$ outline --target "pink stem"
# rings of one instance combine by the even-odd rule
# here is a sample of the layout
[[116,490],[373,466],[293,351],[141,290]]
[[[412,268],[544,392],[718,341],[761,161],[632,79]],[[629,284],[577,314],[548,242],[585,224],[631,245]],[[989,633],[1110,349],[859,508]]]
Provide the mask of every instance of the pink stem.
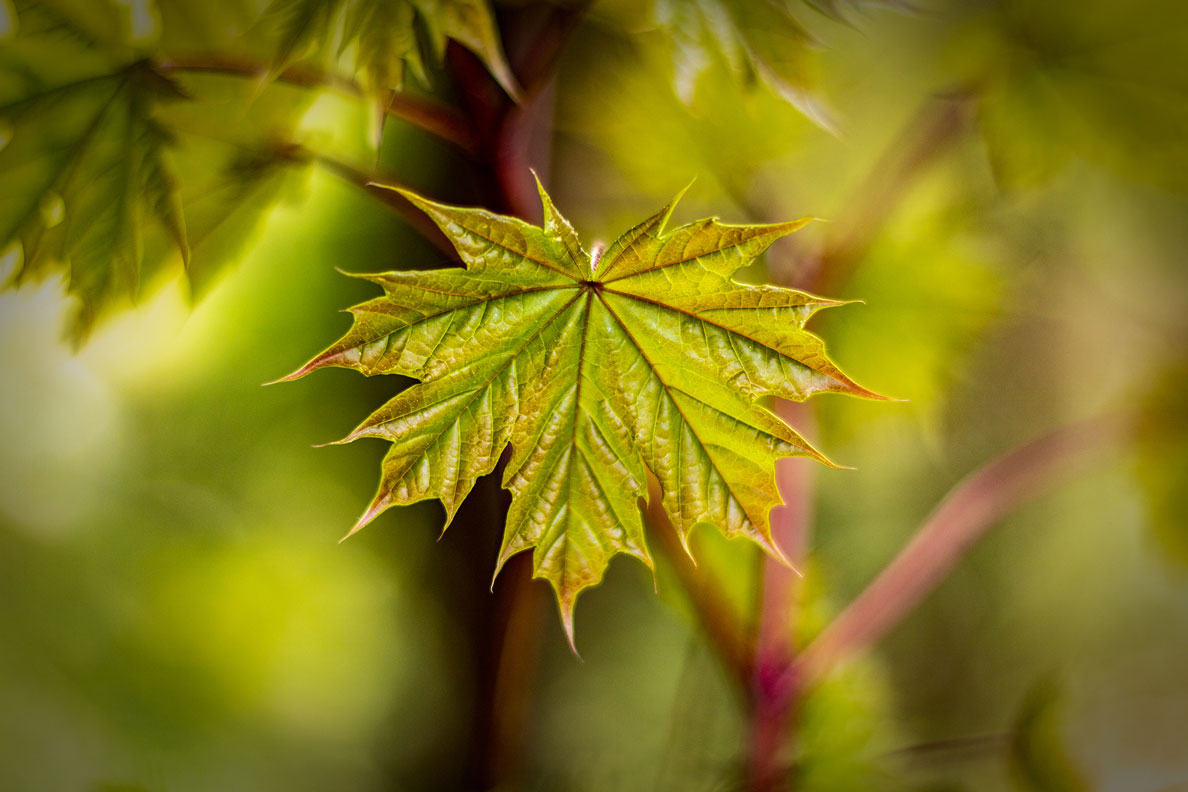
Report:
[[942,580],[971,547],[1004,516],[1098,453],[1115,445],[1126,436],[1127,424],[1118,418],[1092,420],[1055,430],[1007,453],[961,480],[948,494],[906,547],[800,656],[784,675],[784,683],[810,684],[846,658],[875,644],[900,622]]
[[[750,789],[759,791],[776,788],[782,773],[781,750],[785,745],[784,736],[795,710],[796,686],[785,674],[795,658],[795,630],[803,580],[800,573],[765,555],[762,562],[762,594],[752,676],[753,700],[749,765]],[[814,465],[790,457],[779,461],[776,468],[777,481],[786,505],[773,510],[771,517],[773,539],[798,569],[806,558],[812,523]],[[813,411],[807,404],[779,401],[775,409],[781,418],[804,434],[812,435]]]

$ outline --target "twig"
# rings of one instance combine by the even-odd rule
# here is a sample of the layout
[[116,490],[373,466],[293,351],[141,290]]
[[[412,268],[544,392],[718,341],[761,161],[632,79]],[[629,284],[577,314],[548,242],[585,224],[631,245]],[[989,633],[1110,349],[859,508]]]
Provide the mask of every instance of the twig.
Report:
[[909,187],[946,153],[971,126],[974,116],[974,96],[969,90],[956,90],[949,93],[935,96],[923,105],[877,162],[847,205],[847,211],[834,223],[815,271],[802,277],[808,290],[820,293],[838,293],[902,199]]
[[848,657],[873,645],[897,625],[946,575],[975,542],[1007,514],[1097,453],[1114,446],[1128,435],[1128,423],[1116,417],[1093,420],[1056,430],[1005,454],[965,478],[951,490],[905,548],[802,654],[785,673],[788,683],[810,684]]
[[[796,657],[795,632],[804,579],[794,570],[764,554],[762,561],[762,592],[751,686],[754,703],[751,713],[751,732],[749,764],[750,790],[772,789],[779,782],[781,749],[785,747],[784,733],[796,707],[796,688],[783,674]],[[780,492],[787,504],[772,511],[771,518],[773,539],[793,564],[800,568],[806,556],[812,525],[813,466],[804,460],[782,459],[777,463],[776,472]],[[812,435],[813,411],[807,404],[780,400],[776,407],[777,414],[803,434]]]
[[886,758],[908,765],[925,766],[946,763],[952,763],[984,758],[1005,752],[1014,734],[1008,732],[978,734],[921,743],[900,748],[885,754]]
[[[474,134],[464,118],[454,110],[431,99],[407,93],[391,91],[379,105],[384,113],[414,125],[469,152],[473,152],[475,148]],[[270,70],[267,65],[248,59],[228,54],[204,54],[195,56],[167,56],[156,60],[155,68],[163,73],[176,72],[196,72],[248,78],[264,79]],[[367,92],[356,82],[343,76],[304,66],[289,66],[275,75],[275,80],[302,87],[326,87],[357,97],[367,96]]]
[[389,180],[360,170],[327,154],[311,150],[294,144],[290,156],[294,159],[314,162],[341,179],[357,187],[391,208],[427,241],[445,253],[452,259],[457,258],[457,251],[437,226],[422,212],[396,191],[379,186],[377,182],[392,184]]

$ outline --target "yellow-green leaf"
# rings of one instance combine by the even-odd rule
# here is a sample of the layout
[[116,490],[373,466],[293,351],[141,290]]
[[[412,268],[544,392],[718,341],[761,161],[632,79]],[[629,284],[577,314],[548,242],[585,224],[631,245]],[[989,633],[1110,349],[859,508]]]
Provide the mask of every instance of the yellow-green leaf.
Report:
[[638,501],[647,497],[647,472],[659,481],[663,504],[685,543],[696,524],[711,524],[727,535],[746,537],[780,558],[770,532],[769,511],[780,502],[774,479],[775,460],[787,456],[823,457],[762,403],[767,396],[801,400],[823,390],[879,398],[847,377],[826,357],[821,341],[803,327],[813,312],[838,303],[786,288],[737,284],[731,276],[779,238],[804,226],[804,220],[769,225],[726,225],[711,218],[665,231],[672,204],[623,235],[596,261],[542,189],[543,228],[483,210],[443,205],[402,190],[405,197],[431,217],[453,243],[467,268],[368,275],[386,294],[355,307],[353,328],[343,338],[286,380],[329,365],[353,368],[365,374],[400,374],[421,380],[378,409],[342,442],[366,436],[389,440],[379,491],[352,534],[391,506],[438,498],[450,519],[480,476],[493,472],[506,446],[513,447],[502,480],[513,495],[497,567],[519,551],[532,550],[534,573],[553,584],[570,641],[574,603],[581,590],[600,582],[611,556],[623,552],[651,565]]

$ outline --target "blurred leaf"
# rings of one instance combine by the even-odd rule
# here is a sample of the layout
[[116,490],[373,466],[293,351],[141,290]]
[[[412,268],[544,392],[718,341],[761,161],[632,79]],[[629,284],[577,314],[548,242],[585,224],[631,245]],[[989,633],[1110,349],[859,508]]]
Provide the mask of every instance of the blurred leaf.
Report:
[[[942,213],[938,218],[936,205],[920,199],[908,217],[896,223],[897,232],[878,239],[848,288],[855,294],[880,295],[835,329],[833,344],[841,359],[860,360],[870,368],[869,376],[888,392],[909,399],[918,406],[929,431],[939,431],[939,422],[954,387],[965,385],[970,359],[988,327],[1003,311],[1007,286],[996,260],[997,254]],[[823,416],[825,420],[851,437],[868,429],[861,417],[843,409]]]
[[19,0],[14,4],[19,27],[23,33],[32,30],[55,30],[89,46],[118,45],[127,43],[131,29],[127,6],[119,4],[113,0]]
[[793,787],[804,792],[845,792],[862,789],[876,789],[891,792],[905,788],[886,761],[886,750],[890,741],[891,690],[879,666],[869,659],[862,659],[808,689],[799,705],[795,742],[796,762],[792,769]]
[[99,307],[112,298],[137,296],[143,252],[142,225],[151,217],[167,231],[184,259],[188,258],[188,243],[171,156],[173,136],[155,117],[156,105],[186,97],[179,86],[141,61],[112,73],[61,84],[38,83],[31,73],[22,74],[25,91],[5,91],[0,118],[11,127],[12,140],[0,154],[0,173],[7,189],[0,203],[0,247],[19,239],[24,249],[24,272],[44,270],[50,261],[69,260],[69,290],[82,298],[81,331],[90,326]]
[[354,307],[355,323],[347,335],[286,380],[326,366],[351,367],[365,374],[401,374],[423,380],[377,410],[342,442],[370,435],[391,441],[378,494],[352,533],[392,506],[438,497],[446,508],[447,524],[478,478],[493,471],[506,444],[514,447],[502,479],[513,495],[498,565],[520,551],[534,548],[534,572],[555,587],[563,622],[572,643],[572,611],[579,592],[599,582],[612,555],[627,552],[650,566],[637,499],[647,496],[645,466],[659,479],[664,505],[685,543],[696,524],[710,523],[729,536],[746,536],[777,557],[767,514],[780,501],[773,476],[776,458],[797,455],[825,459],[756,399],[769,395],[801,400],[816,392],[829,391],[875,397],[836,368],[804,323],[816,310],[838,304],[785,288],[744,286],[729,277],[777,240],[805,225],[803,220],[771,225],[733,226],[706,219],[664,232],[672,203],[619,238],[601,258],[589,256],[543,190],[544,228],[488,212],[441,205],[402,190],[403,195],[428,214],[451,240],[468,268],[364,276],[384,287],[386,295]]
[[[805,28],[792,12],[788,0],[655,0],[653,20],[671,39],[673,76],[678,95],[687,106],[693,104],[700,79],[720,56],[743,85],[762,82],[820,126],[832,130],[833,124],[825,107],[815,93],[809,54],[814,42]],[[864,7],[892,7],[902,5],[892,1],[864,0],[804,0],[804,4],[837,21],[846,21],[850,13]]]
[[1146,503],[1149,523],[1159,546],[1168,558],[1182,565],[1188,563],[1188,525],[1183,517],[1188,511],[1188,366],[1181,364],[1171,368],[1155,381],[1146,395],[1136,437],[1137,447],[1136,471]]
[[780,0],[657,0],[654,10],[655,21],[671,38],[674,81],[679,97],[687,104],[692,104],[702,73],[711,67],[717,57],[722,57],[743,84],[762,79],[780,95],[818,123],[829,126],[820,108],[816,106],[808,89],[809,81],[806,62],[808,34]]
[[1061,699],[1058,688],[1051,682],[1041,682],[1032,688],[1025,697],[1016,716],[1008,759],[1014,787],[1022,792],[1086,792],[1092,788],[1065,748],[1062,736]]
[[427,53],[440,60],[448,38],[457,41],[479,57],[502,87],[513,97],[517,95],[517,84],[504,57],[493,15],[485,0],[274,0],[268,13],[279,28],[280,36],[274,59],[274,70],[278,71],[307,55],[311,50],[327,53],[336,42],[335,54],[340,55],[353,47],[352,66],[371,92],[403,89],[406,70],[410,71],[423,83],[428,82],[423,64]]
[[85,337],[99,318],[114,307],[133,303],[158,273],[179,260],[202,285],[226,262],[266,208],[281,166],[295,161],[280,143],[289,139],[309,98],[282,87],[267,89],[249,103],[251,86],[240,78],[193,78],[139,56],[119,40],[118,14],[106,29],[98,23],[100,12],[116,14],[109,6],[49,3],[18,6],[19,32],[0,57],[0,250],[19,243],[22,265],[9,281],[14,283],[60,270],[68,275],[68,291],[81,301],[71,330],[76,340]]
[[268,0],[204,0],[200,4],[189,0],[153,0],[149,3],[160,17],[160,35],[156,42],[156,48],[169,54],[225,51],[231,48],[263,58],[269,51],[261,48],[272,44],[266,41],[258,43],[244,35],[260,17]]
[[957,5],[963,15],[963,34],[955,37],[952,48],[973,82],[981,87],[983,129],[996,175],[1006,187],[1026,187],[1048,181],[1073,156],[1104,166],[1125,177],[1180,188],[1188,184],[1188,135],[1188,78],[1179,55],[1188,44],[1188,6],[1171,0],[1144,0],[1126,5],[1103,0],[1032,3],[1021,0],[999,0],[989,3]]

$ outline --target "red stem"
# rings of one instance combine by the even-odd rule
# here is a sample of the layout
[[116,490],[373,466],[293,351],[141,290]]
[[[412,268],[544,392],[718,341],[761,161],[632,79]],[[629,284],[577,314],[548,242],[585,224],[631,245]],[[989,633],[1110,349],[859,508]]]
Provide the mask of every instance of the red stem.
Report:
[[[475,146],[474,134],[464,118],[454,110],[431,99],[404,92],[388,92],[380,105],[385,114],[401,119],[472,153]],[[229,54],[203,54],[194,56],[172,56],[159,58],[154,66],[161,72],[199,72],[264,80],[270,67],[253,60]],[[287,67],[274,76],[276,80],[301,87],[320,87],[331,88],[353,96],[362,97],[368,94],[358,83],[342,76],[299,65]]]
[[1007,453],[966,477],[951,490],[906,547],[803,653],[784,675],[786,683],[810,684],[846,658],[873,645],[898,624],[945,577],[963,555],[1004,516],[1039,493],[1094,455],[1115,445],[1126,436],[1127,423],[1116,418],[1094,420],[1055,430]]
[[[787,746],[784,737],[795,710],[796,686],[785,674],[795,657],[795,632],[803,585],[803,575],[764,554],[762,564],[762,591],[753,672],[751,680],[754,704],[751,714],[751,737],[748,770],[751,790],[771,790],[779,786],[785,764],[780,759]],[[780,492],[786,503],[771,513],[772,532],[775,542],[798,569],[804,565],[811,532],[815,468],[806,460],[787,458],[777,462],[776,473]],[[779,401],[776,407],[777,415],[811,439],[814,422],[812,408],[802,403]]]

